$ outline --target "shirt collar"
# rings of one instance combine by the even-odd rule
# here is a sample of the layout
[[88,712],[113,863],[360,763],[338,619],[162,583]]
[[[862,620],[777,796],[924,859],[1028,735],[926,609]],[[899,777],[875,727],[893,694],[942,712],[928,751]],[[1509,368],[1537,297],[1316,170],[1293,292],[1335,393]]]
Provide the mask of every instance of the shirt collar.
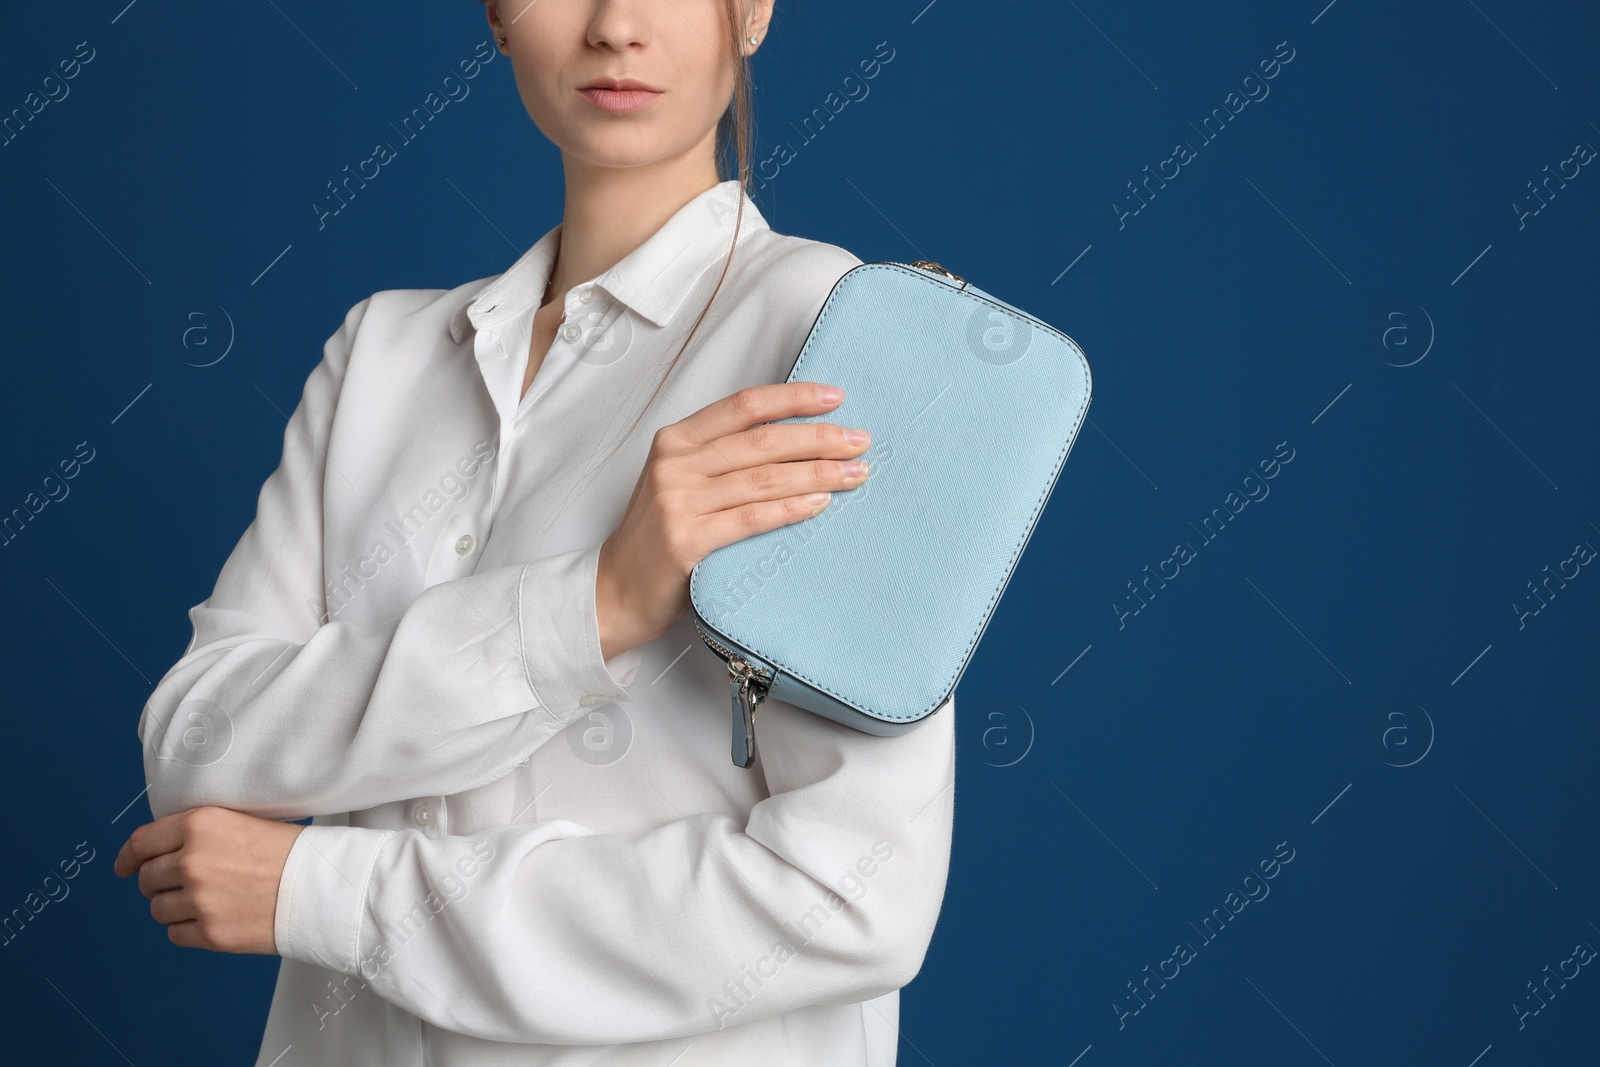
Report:
[[[569,312],[589,286],[598,286],[658,327],[667,326],[702,272],[728,251],[741,197],[744,205],[739,238],[769,225],[737,179],[729,179],[705,191],[687,202],[642,244],[596,278],[573,286],[567,297]],[[521,313],[542,298],[559,243],[561,224],[555,225],[505,271],[474,292],[452,317],[450,328],[454,341],[461,344],[469,327],[481,331]]]

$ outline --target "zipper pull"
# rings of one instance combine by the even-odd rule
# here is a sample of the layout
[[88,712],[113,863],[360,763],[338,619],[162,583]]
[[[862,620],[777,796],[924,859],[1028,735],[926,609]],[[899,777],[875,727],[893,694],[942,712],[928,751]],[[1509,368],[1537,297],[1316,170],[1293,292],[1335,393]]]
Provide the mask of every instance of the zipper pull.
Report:
[[738,656],[729,659],[732,723],[732,761],[737,767],[748,768],[753,761],[755,749],[755,709],[765,698],[765,691],[755,683],[752,667]]
[[938,262],[918,260],[910,264],[913,267],[949,278],[954,282],[965,285],[965,280],[942,266]]

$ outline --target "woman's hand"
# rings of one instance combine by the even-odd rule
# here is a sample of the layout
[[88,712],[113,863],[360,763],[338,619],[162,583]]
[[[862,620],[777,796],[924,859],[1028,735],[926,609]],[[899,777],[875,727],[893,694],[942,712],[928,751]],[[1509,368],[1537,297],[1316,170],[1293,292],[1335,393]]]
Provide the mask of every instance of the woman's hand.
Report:
[[688,577],[694,566],[717,548],[814,516],[827,505],[830,491],[858,487],[868,477],[864,461],[853,471],[849,461],[868,449],[871,435],[827,422],[757,425],[794,416],[818,414],[835,408],[843,399],[842,391],[819,383],[797,382],[748,387],[656,432],[650,454],[618,528],[602,546],[596,592],[602,651],[606,660],[662,635],[689,607]]
[[169,940],[177,945],[226,952],[276,955],[274,924],[279,881],[292,846],[304,826],[249,816],[229,809],[207,806],[175,813],[135,829],[116,857],[114,871],[123,877],[137,872],[140,891],[151,900],[151,916],[168,927]]

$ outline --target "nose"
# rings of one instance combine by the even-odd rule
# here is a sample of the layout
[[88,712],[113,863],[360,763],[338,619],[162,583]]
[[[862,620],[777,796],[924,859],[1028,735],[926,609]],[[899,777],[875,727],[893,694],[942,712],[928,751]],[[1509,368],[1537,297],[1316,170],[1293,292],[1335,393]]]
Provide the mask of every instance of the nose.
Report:
[[588,42],[591,46],[621,51],[632,45],[644,45],[648,39],[648,3],[637,0],[594,0],[587,35]]

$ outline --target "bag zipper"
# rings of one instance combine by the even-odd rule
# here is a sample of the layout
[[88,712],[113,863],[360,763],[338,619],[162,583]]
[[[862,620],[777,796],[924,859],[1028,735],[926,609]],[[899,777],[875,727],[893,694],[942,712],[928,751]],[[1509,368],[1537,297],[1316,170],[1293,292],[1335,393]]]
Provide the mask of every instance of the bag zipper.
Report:
[[734,763],[742,768],[750,766],[754,756],[755,740],[755,710],[764,701],[775,675],[773,670],[753,664],[737,651],[717,640],[696,619],[695,626],[703,641],[728,665],[730,682],[731,710],[735,725],[734,741],[732,753]]
[[897,261],[887,261],[897,265],[909,267],[944,276],[963,286],[966,284],[964,279],[933,261],[920,260],[909,263]]

